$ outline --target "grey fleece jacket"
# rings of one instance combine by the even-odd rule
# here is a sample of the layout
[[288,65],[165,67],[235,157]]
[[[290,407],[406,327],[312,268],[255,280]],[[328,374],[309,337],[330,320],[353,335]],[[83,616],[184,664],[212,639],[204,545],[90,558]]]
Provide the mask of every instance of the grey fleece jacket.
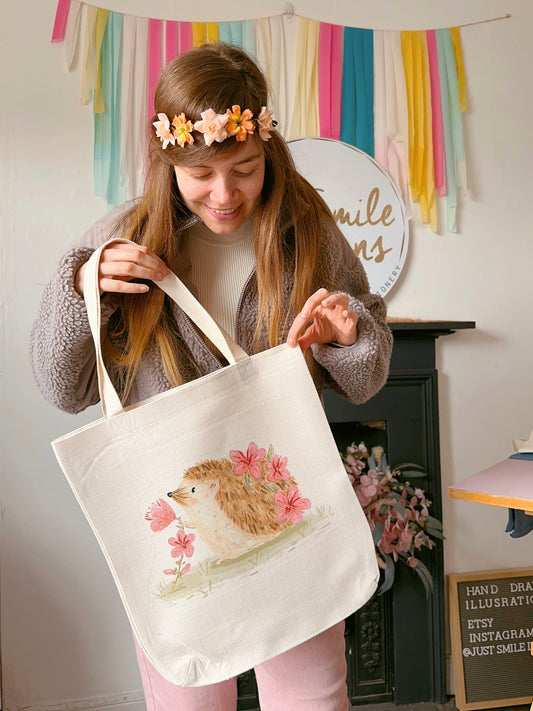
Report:
[[[44,291],[39,312],[31,333],[30,354],[33,373],[39,388],[45,398],[61,409],[74,414],[99,401],[94,349],[83,298],[74,290],[75,273],[96,248],[111,236],[119,219],[133,205],[129,203],[110,212],[87,232],[79,243],[61,259],[56,273]],[[392,335],[386,323],[386,307],[381,297],[369,293],[368,281],[364,269],[340,231],[335,226],[325,225],[316,288],[322,287],[321,274],[330,274],[336,290],[350,295],[350,309],[358,313],[357,339],[354,345],[343,348],[325,344],[313,344],[312,349],[314,358],[320,366],[317,387],[320,392],[325,382],[355,404],[364,402],[377,392],[386,381],[392,346]],[[206,374],[225,365],[223,361],[209,348],[178,305],[173,305],[177,336],[187,348],[202,374]],[[170,387],[156,347],[153,343],[143,358],[133,389],[125,405],[143,400]],[[256,280],[253,272],[244,288],[237,312],[236,339],[245,351],[250,352],[257,314],[258,300]],[[192,290],[187,255],[177,253],[175,264],[169,265]],[[105,330],[117,312],[105,296],[102,300],[102,326]],[[288,296],[292,283],[288,273],[284,280],[284,293]],[[188,228],[197,218],[192,216],[182,222],[182,231]],[[186,381],[198,376],[192,369],[185,374]],[[109,373],[114,380],[113,368]],[[290,241],[290,226],[287,233]],[[262,347],[268,348],[265,340]]]

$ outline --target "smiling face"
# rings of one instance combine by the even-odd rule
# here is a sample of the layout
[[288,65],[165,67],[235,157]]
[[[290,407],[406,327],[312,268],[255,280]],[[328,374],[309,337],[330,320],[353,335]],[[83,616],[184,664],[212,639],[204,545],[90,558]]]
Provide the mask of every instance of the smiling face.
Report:
[[174,166],[177,182],[182,199],[191,212],[199,216],[206,227],[216,234],[222,235],[235,233],[253,212],[259,203],[264,181],[265,167],[264,151],[256,141],[249,138],[236,150],[221,158],[190,166]]

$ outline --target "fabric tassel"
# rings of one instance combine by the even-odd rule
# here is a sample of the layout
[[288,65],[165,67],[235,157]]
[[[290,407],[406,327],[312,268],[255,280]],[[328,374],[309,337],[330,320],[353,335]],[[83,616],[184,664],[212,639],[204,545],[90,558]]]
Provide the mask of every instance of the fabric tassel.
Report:
[[256,26],[256,20],[248,20],[243,22],[242,33],[242,47],[253,59],[257,59],[257,49]]
[[91,6],[85,6],[85,26],[82,61],[81,76],[80,103],[85,106],[92,100],[94,91],[96,87],[98,60],[98,56],[96,50],[96,21],[98,12],[98,8]]
[[120,185],[120,147],[121,143],[120,78],[120,65],[122,38],[123,15],[118,13],[110,13],[102,43],[101,58],[102,97],[105,110],[100,113],[95,113],[95,132],[94,161],[95,193],[105,199],[109,207],[115,206],[124,201],[124,193]]
[[83,5],[79,0],[72,0],[66,27],[65,36],[65,43],[66,61],[68,70],[72,71],[76,63],[78,56],[80,44],[81,25]]
[[449,30],[439,29],[436,34],[438,53],[441,70],[441,97],[444,117],[446,105],[446,119],[444,125],[447,130],[445,134],[445,149],[447,180],[447,231],[456,232],[457,187],[462,187],[466,191],[466,168],[464,156],[462,125],[460,109],[459,87],[457,76],[457,68],[451,35]]
[[179,50],[180,54],[185,52],[192,48],[193,44],[192,31],[192,22],[179,22]]
[[214,22],[206,22],[206,27],[207,43],[217,43],[219,40],[219,34],[218,23]]
[[242,46],[242,37],[243,31],[242,23],[238,21],[233,22],[219,22],[219,38],[221,42],[238,46]]
[[401,32],[402,49],[405,71],[409,121],[409,179],[411,198],[420,204],[421,221],[429,224],[432,231],[437,232],[437,219],[434,177],[432,137],[431,133],[432,119],[427,49],[425,33],[421,31]]
[[373,30],[346,27],[344,31],[341,136],[341,140],[355,146],[373,157],[374,151],[373,96]]
[[464,113],[467,109],[466,82],[466,76],[463,62],[462,49],[460,37],[460,32],[458,27],[453,27],[449,30],[452,41],[456,63],[457,71],[459,98],[460,110]]
[[319,40],[319,114],[320,136],[340,140],[341,120],[342,75],[343,30],[341,26],[321,22]]
[[101,58],[102,45],[110,12],[107,10],[98,9],[95,32],[95,39],[96,51],[98,59],[96,84],[94,98],[94,113],[103,113],[104,107],[102,89],[102,56]]
[[167,64],[177,57],[179,52],[178,25],[177,21],[167,21],[165,23],[165,64]]
[[296,41],[296,56],[299,61],[296,76],[296,94],[291,124],[290,136],[294,139],[309,136],[320,136],[319,119],[318,80],[318,51],[320,23],[316,21],[298,17]]
[[149,19],[148,28],[148,40],[149,44],[148,59],[148,112],[151,116],[154,112],[154,100],[155,90],[161,70],[161,40],[162,20]]
[[436,37],[434,29],[426,32],[431,92],[432,120],[432,129],[435,185],[438,195],[442,196],[446,194],[446,175],[442,118],[438,56],[436,44]]
[[453,150],[453,144],[449,104],[447,80],[447,70],[443,47],[441,39],[436,32],[436,40],[440,71],[439,71],[444,147],[446,175],[446,228],[449,233],[457,233],[456,217],[457,199],[457,183]]
[[54,42],[60,42],[64,40],[65,34],[70,7],[70,0],[58,0],[54,24],[51,41]]
[[120,124],[128,130],[121,130],[121,160],[120,167],[121,183],[124,188],[127,200],[138,197],[143,191],[149,131],[147,67],[148,63],[148,19],[125,15],[123,22],[123,44],[120,98],[121,118]]
[[274,82],[272,48],[273,43],[271,29],[271,24],[269,18],[263,18],[256,21],[256,50],[258,63],[264,73],[271,91],[270,99],[275,118],[279,121],[279,106],[277,88],[277,84]]
[[192,28],[192,41],[193,47],[201,46],[207,42],[207,33],[206,24],[202,22],[191,22]]
[[296,60],[295,53],[297,24],[293,16],[275,16],[270,18],[271,49],[272,67],[272,80],[271,85],[278,88],[276,113],[278,121],[278,129],[285,139],[290,138],[290,129],[292,117],[294,110],[296,78],[295,70]]
[[375,158],[387,171],[400,190],[405,204],[406,216],[409,220],[412,216],[409,192],[408,169],[408,115],[405,76],[401,45],[400,33],[395,31],[374,31],[374,122]]

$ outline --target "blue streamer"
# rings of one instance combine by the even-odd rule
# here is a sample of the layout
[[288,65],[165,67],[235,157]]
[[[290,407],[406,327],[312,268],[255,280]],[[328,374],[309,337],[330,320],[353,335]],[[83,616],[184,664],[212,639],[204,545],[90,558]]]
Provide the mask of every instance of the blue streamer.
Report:
[[239,21],[232,22],[219,22],[219,40],[222,42],[238,46],[242,46],[243,27],[243,23]]
[[121,186],[120,171],[121,118],[120,107],[120,75],[122,40],[123,14],[110,12],[102,43],[101,53],[102,91],[104,107],[104,112],[100,114],[94,114],[94,171],[95,193],[106,200],[109,207],[113,207],[125,201],[125,189]]
[[341,141],[351,144],[372,156],[374,155],[374,84],[373,61],[373,30],[345,27],[344,34],[343,76],[342,90]]
[[441,101],[445,98],[447,109],[448,135],[445,135],[445,149],[447,180],[447,229],[451,232],[456,232],[457,186],[461,187],[461,174],[459,168],[459,162],[464,163],[464,151],[457,68],[450,29],[437,29],[436,34],[439,63],[439,71],[442,75],[441,82]]
[[255,20],[247,20],[242,22],[242,47],[253,59],[257,59],[256,27]]
[[444,40],[443,30],[436,30],[436,36],[439,70],[444,144],[445,156],[446,180],[446,223],[447,231],[451,233],[457,233],[456,217],[457,197],[457,182],[452,133],[451,118],[447,74],[448,68],[445,55]]

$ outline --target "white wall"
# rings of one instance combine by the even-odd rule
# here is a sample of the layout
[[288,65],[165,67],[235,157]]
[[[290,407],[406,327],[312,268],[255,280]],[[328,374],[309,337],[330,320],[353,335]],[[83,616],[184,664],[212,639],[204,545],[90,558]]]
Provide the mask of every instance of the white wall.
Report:
[[[140,709],[141,690],[127,623],[101,553],[53,457],[48,441],[100,415],[96,409],[77,417],[62,414],[44,402],[34,386],[27,357],[29,333],[43,287],[65,249],[106,207],[92,193],[92,118],[90,108],[79,106],[79,75],[66,73],[63,46],[49,44],[56,0],[31,0],[25,3],[2,3],[0,28],[1,92],[0,254],[2,497],[2,639],[4,706],[10,711],[26,708],[90,708],[125,701],[125,710]],[[465,28],[462,34],[470,107],[465,122],[471,195],[460,203],[458,235],[434,234],[415,223],[406,272],[388,300],[391,316],[477,321],[477,329],[440,339],[438,343],[443,487],[510,455],[512,438],[527,437],[533,425],[532,326],[531,322],[533,243],[531,236],[532,96],[531,86],[533,7],[529,0],[476,0],[433,3],[428,0],[343,0],[327,5],[316,0],[294,2],[297,14],[354,26],[405,28],[448,26],[510,12],[512,19]],[[445,500],[446,571],[457,572],[527,566],[531,559],[531,536],[513,541],[504,532],[507,512],[498,508]],[[277,0],[252,3],[207,1],[201,4],[206,17],[179,15],[180,19],[244,19],[252,6],[257,16],[279,14],[285,3]],[[107,7],[139,14],[156,13],[170,17],[177,7],[174,2],[123,1],[107,2]]]

